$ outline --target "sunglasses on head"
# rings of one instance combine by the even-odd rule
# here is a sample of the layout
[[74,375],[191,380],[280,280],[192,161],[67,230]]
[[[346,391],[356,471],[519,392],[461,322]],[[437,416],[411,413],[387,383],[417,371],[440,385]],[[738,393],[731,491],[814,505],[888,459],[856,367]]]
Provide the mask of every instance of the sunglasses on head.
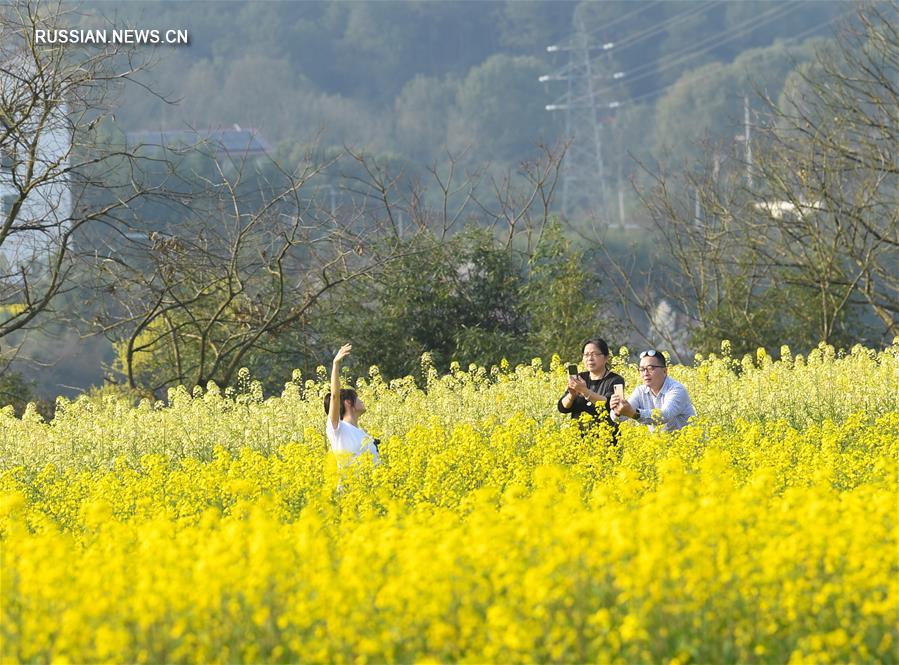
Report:
[[654,349],[650,349],[642,352],[639,355],[639,359],[643,359],[645,357],[654,357],[659,359],[664,366],[666,363],[665,358],[662,352]]

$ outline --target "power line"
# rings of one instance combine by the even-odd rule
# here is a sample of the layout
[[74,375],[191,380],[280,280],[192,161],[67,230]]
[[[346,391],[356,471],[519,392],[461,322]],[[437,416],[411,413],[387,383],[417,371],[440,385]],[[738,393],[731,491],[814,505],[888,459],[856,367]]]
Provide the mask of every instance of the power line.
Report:
[[622,50],[630,47],[637,43],[662,32],[673,26],[678,24],[697,14],[705,11],[717,3],[709,2],[693,9],[680,13],[642,31],[636,33],[614,43],[617,50]]
[[[602,210],[608,205],[608,198],[603,149],[602,115],[618,105],[604,102],[598,97],[594,83],[597,79],[617,79],[624,75],[621,71],[609,74],[609,63],[594,62],[594,51],[607,54],[616,46],[612,41],[597,45],[591,44],[591,35],[596,35],[598,31],[588,33],[582,21],[578,21],[576,37],[567,39],[565,44],[546,47],[548,52],[568,51],[569,63],[556,72],[539,78],[541,82],[563,80],[567,82],[567,92],[555,102],[546,106],[547,111],[565,110],[565,135],[570,143],[563,170],[562,189],[563,213],[568,216],[575,208],[597,206]],[[707,10],[713,3],[707,2],[665,19],[630,35],[623,42],[624,48],[628,48],[698,14]],[[635,15],[640,11],[632,11],[604,25],[603,30]]]
[[[670,62],[674,58],[678,58],[686,54],[690,54],[703,46],[704,42],[737,30],[751,22],[757,20],[762,14],[731,27],[727,30],[709,36],[699,43],[694,43],[680,50],[665,55],[666,62]],[[627,71],[629,80],[637,80],[633,77],[639,74],[646,70],[651,69],[657,65],[660,59],[654,59]],[[784,3],[781,7],[787,6],[789,3]],[[703,48],[702,53],[708,50]]]
[[[601,41],[596,44],[590,45],[590,37],[595,35],[602,31],[607,31],[610,26],[619,22],[618,19],[606,24],[599,29],[594,30],[592,34],[582,33],[587,36],[588,50],[608,50],[614,48],[627,48],[676,24],[712,6],[715,2],[708,2],[700,6],[663,19],[638,32],[628,36],[618,42],[612,41]],[[550,53],[562,51],[578,50],[584,47],[575,40],[581,37],[577,36],[576,38],[569,38],[566,42],[549,46],[545,49]],[[625,16],[629,17],[638,12],[632,12]]]
[[[784,44],[789,44],[801,41],[801,40],[833,22],[840,20],[853,13],[852,10],[822,22],[783,41]],[[678,84],[679,80],[651,91],[620,102],[620,105],[630,105],[638,103],[662,94]],[[700,82],[718,73],[718,70],[710,70],[710,71],[698,76],[693,77],[690,81],[691,84]]]
[[[621,23],[626,20],[643,12],[655,5],[660,4],[661,0],[654,0],[647,3],[640,3],[637,9],[628,12],[606,23],[601,27],[587,33],[585,33],[588,40],[598,35],[602,31],[606,30]],[[573,42],[570,37],[566,42],[558,45],[556,50],[565,50],[578,48],[577,44]]]
[[[632,73],[646,70],[660,61],[656,60],[641,65],[634,70],[616,72],[611,75],[605,75],[604,79],[616,82],[593,92],[597,96],[615,92],[625,83],[632,83],[671,69],[705,53],[739,36],[756,29],[761,26],[785,15],[801,6],[801,2],[794,3],[777,6],[734,26],[727,30],[721,31],[707,37],[690,49],[683,49],[673,55],[674,59],[635,77]],[[620,107],[624,103],[618,100],[605,103],[602,108],[613,109]],[[554,77],[541,77],[541,80],[552,80]],[[569,103],[577,103],[582,100],[569,100]],[[610,49],[615,44],[609,44]]]
[[[604,142],[602,124],[611,117],[609,112],[625,104],[634,104],[662,93],[672,87],[676,82],[622,102],[609,100],[609,94],[620,90],[626,72],[612,72],[608,55],[634,46],[709,9],[715,3],[707,2],[670,17],[626,36],[621,40],[591,45],[590,40],[599,30],[588,32],[581,21],[576,33],[563,44],[546,47],[548,52],[568,51],[568,63],[552,74],[539,77],[541,82],[567,81],[567,92],[553,103],[546,105],[546,111],[565,111],[565,135],[570,143],[562,180],[563,211],[567,215],[573,210],[584,206],[591,207],[598,204],[601,210],[608,204],[607,186],[603,156]],[[670,55],[660,65],[658,60],[640,65],[634,70],[639,76],[626,78],[628,83],[681,66],[693,59],[725,43],[795,11],[802,3],[796,0],[767,9],[725,30],[720,30]],[[630,12],[603,26],[604,30],[640,13],[646,7]],[[613,82],[599,89],[594,83],[603,80]],[[608,59],[603,63],[595,59],[597,51]],[[700,80],[717,72],[711,71],[692,80]],[[829,20],[812,29],[817,30]]]
[[[627,72],[626,82],[630,84],[658,74],[689,61],[735,38],[753,30],[793,11],[802,4],[798,2],[787,5],[779,5],[739,24],[728,30],[719,32],[708,37],[695,44],[692,50],[683,55],[674,54],[665,58],[666,62],[657,67],[636,76],[631,76],[631,72]],[[622,81],[608,86],[598,91],[597,94],[604,94],[616,91],[620,88]],[[656,64],[658,60],[640,66],[638,70]]]

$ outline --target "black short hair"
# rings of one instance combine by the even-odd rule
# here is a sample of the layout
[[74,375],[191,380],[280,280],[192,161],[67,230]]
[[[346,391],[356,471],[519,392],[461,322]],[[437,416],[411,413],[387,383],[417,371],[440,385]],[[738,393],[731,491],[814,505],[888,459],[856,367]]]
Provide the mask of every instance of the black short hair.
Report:
[[608,356],[610,355],[609,347],[605,340],[597,337],[598,338],[589,338],[583,341],[582,346],[582,354],[587,345],[592,344],[596,346],[603,355]]
[[640,360],[645,357],[653,357],[659,362],[661,367],[667,367],[667,361],[663,351],[655,349],[650,349],[639,353],[638,358],[638,365]]
[[[340,407],[339,418],[342,419],[345,414],[345,409],[344,402],[349,400],[354,407],[357,399],[357,392],[353,389],[341,389],[340,394]],[[324,410],[327,415],[330,411],[331,395],[329,391],[324,398]]]

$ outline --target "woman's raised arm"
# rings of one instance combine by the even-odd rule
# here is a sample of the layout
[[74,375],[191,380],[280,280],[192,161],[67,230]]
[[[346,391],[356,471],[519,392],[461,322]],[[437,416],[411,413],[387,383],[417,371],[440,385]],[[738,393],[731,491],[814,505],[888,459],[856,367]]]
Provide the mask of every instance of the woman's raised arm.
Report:
[[340,349],[333,359],[331,374],[331,397],[329,407],[328,417],[332,426],[336,431],[340,418],[340,409],[341,405],[340,394],[340,364],[343,358],[349,355],[352,348],[351,343],[346,343]]

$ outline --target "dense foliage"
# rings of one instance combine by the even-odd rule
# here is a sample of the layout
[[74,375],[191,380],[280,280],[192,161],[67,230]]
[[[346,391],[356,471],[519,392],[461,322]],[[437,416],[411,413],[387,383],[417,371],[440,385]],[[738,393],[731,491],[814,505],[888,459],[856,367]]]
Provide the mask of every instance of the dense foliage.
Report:
[[[313,378],[294,377],[279,398],[262,399],[261,386],[244,373],[238,392],[172,390],[169,405],[147,401],[136,407],[112,397],[61,402],[54,421],[44,422],[30,409],[20,421],[6,409],[0,431],[0,657],[5,661],[233,662],[237,661],[742,662],[896,662],[899,574],[896,509],[899,482],[899,340],[881,353],[858,347],[843,355],[824,345],[807,356],[731,358],[726,344],[720,355],[671,370],[690,390],[701,419],[678,434],[660,434],[625,425],[617,448],[602,429],[585,438],[553,409],[565,381],[560,358],[545,372],[538,364],[437,372],[424,357],[425,390],[409,378],[385,383],[375,367],[357,386],[371,409],[361,424],[382,439],[383,464],[338,465],[326,451],[321,408],[325,369]],[[624,352],[612,364],[633,386],[637,373]]]
[[[499,357],[514,365],[525,362],[536,356],[546,357],[555,349],[574,349],[597,329],[607,330],[612,317],[604,295],[597,287],[586,282],[582,267],[584,256],[563,236],[557,225],[549,225],[536,249],[528,254],[498,241],[495,234],[471,228],[447,239],[425,234],[405,243],[403,257],[391,263],[375,279],[360,281],[338,295],[332,322],[324,324],[328,339],[351,339],[361,358],[377,358],[378,366],[385,379],[418,374],[418,358],[427,351],[438,371],[446,371],[453,360],[484,365]],[[274,376],[288,374],[284,366]]]
[[[706,135],[727,136],[741,117],[740,94],[751,93],[755,84],[775,93],[792,67],[810,56],[797,46],[807,37],[827,34],[831,22],[849,9],[844,3],[732,3],[526,2],[513,0],[480,2],[270,3],[235,2],[223,13],[216,4],[136,2],[116,8],[116,21],[190,29],[191,46],[162,50],[148,80],[178,105],[163,104],[136,89],[127,98],[120,119],[129,129],[156,128],[255,126],[273,143],[369,146],[374,151],[401,154],[419,163],[443,160],[444,149],[467,150],[472,164],[498,163],[504,168],[528,157],[538,139],[552,141],[564,133],[564,117],[543,110],[565,91],[565,83],[538,83],[538,76],[564,69],[572,52],[564,48],[550,56],[545,50],[550,44],[573,45],[581,25],[593,47],[614,42],[612,51],[596,53],[596,92],[601,108],[614,101],[620,105],[606,140],[610,174],[621,162],[629,173],[632,156],[659,158],[664,149],[673,149],[677,160],[685,158],[692,142]],[[87,3],[81,21],[93,27],[110,11],[104,3]]]
[[[327,312],[281,307],[297,320],[283,326],[252,300],[279,290],[257,279],[236,302],[230,284],[250,283],[225,260],[195,274],[199,243],[191,245],[183,264],[154,265],[180,282],[160,295],[158,284],[113,275],[98,287],[94,274],[68,307],[57,308],[80,328],[71,337],[100,329],[118,345],[68,346],[62,363],[54,338],[30,337],[19,357],[37,359],[41,372],[29,367],[41,395],[76,392],[112,370],[114,380],[158,391],[176,383],[230,382],[242,363],[278,387],[291,367],[317,364],[328,352],[317,342],[335,330],[402,328],[407,335],[381,335],[387,353],[380,358],[385,376],[410,372],[408,357],[431,351],[442,370],[450,358],[484,363],[517,344],[515,362],[565,346],[576,336],[573,328],[589,328],[644,296],[637,315],[616,329],[665,341],[681,358],[711,349],[723,335],[734,340],[736,349],[775,351],[780,342],[806,350],[821,340],[842,346],[860,341],[876,348],[895,336],[895,185],[879,165],[894,162],[888,128],[868,160],[874,184],[848,187],[831,207],[847,230],[840,235],[821,225],[816,214],[807,224],[823,229],[824,251],[806,252],[806,240],[784,243],[776,225],[772,234],[755,232],[756,216],[723,209],[751,226],[753,237],[772,239],[774,267],[757,265],[764,253],[749,247],[740,257],[711,251],[706,242],[696,247],[709,264],[698,266],[692,254],[676,262],[653,235],[627,229],[635,247],[610,246],[594,232],[612,222],[641,228],[654,216],[629,186],[647,184],[649,174],[694,164],[704,138],[716,189],[719,172],[745,174],[742,161],[751,150],[766,199],[823,201],[807,184],[797,190],[790,175],[802,154],[832,165],[815,150],[782,152],[785,169],[764,173],[766,107],[759,95],[785,101],[791,87],[803,92],[813,70],[830,89],[834,75],[814,53],[840,43],[828,38],[843,18],[857,26],[865,24],[845,3],[455,2],[231,3],[225,13],[216,4],[134,2],[110,12],[105,2],[61,12],[60,23],[96,28],[124,22],[142,27],[187,28],[190,47],[143,49],[148,62],[137,85],[124,90],[116,114],[76,139],[77,150],[115,150],[128,146],[128,130],[258,128],[272,148],[264,156],[242,161],[237,153],[209,155],[136,151],[150,162],[129,169],[101,168],[90,179],[111,187],[129,185],[136,177],[157,195],[130,203],[129,214],[80,241],[89,257],[99,242],[142,278],[149,270],[129,253],[153,234],[205,237],[238,224],[222,222],[219,206],[200,202],[207,189],[219,193],[239,181],[227,209],[249,217],[311,162],[322,169],[314,184],[298,190],[299,207],[314,205],[348,226],[363,200],[377,194],[355,183],[366,168],[347,159],[331,162],[345,145],[380,166],[422,218],[441,208],[440,195],[416,184],[429,180],[428,165],[472,176],[467,186],[451,187],[452,199],[477,194],[477,203],[458,217],[477,225],[495,216],[491,199],[507,177],[520,182],[522,162],[533,158],[536,144],[561,146],[561,138],[589,137],[571,147],[566,156],[568,173],[594,173],[596,164],[576,161],[593,154],[593,140],[600,137],[605,165],[606,206],[565,203],[567,185],[560,181],[546,201],[550,215],[564,209],[566,235],[588,252],[602,250],[631,269],[645,259],[655,280],[624,270],[625,291],[609,298],[618,273],[604,262],[565,260],[566,273],[553,294],[534,287],[530,270],[513,270],[493,261],[508,277],[479,286],[529,285],[519,297],[539,312],[510,300],[472,324],[478,293],[448,293],[462,302],[464,326],[451,330],[446,321],[377,316],[394,305],[382,290],[368,299],[370,317],[348,322]],[[597,127],[582,121],[593,114],[546,112],[546,104],[561,101],[572,67],[580,67],[579,31],[585,31],[596,79],[592,95],[600,108]],[[589,300],[598,286],[604,294],[601,317],[583,317],[562,338],[551,338],[551,297],[572,286],[574,278],[587,285],[577,297]],[[824,104],[812,118],[813,134],[847,148],[855,160],[852,136],[865,105],[853,110]],[[664,183],[685,202],[682,218],[712,220],[717,213],[696,183]],[[145,303],[180,303],[170,320],[149,322]],[[375,276],[381,285],[408,282],[413,273]],[[708,227],[721,245],[743,248],[740,240]],[[773,196],[767,185],[787,174],[787,191]],[[657,325],[653,312],[667,307],[673,324]],[[421,260],[436,266],[449,259],[437,249]],[[895,106],[873,94],[864,95],[886,113]],[[746,278],[745,261],[764,277],[755,284]],[[696,276],[705,290],[702,294],[682,287]],[[251,250],[266,240],[242,231]],[[322,217],[303,221],[316,236]],[[349,291],[367,292],[371,284],[349,284]],[[893,127],[892,116],[867,127]],[[661,224],[677,231],[666,209]],[[856,233],[858,217],[873,233]],[[833,92],[835,99],[855,98],[851,92]],[[580,179],[593,196],[602,189]],[[854,203],[855,191],[874,192]],[[850,132],[828,132],[843,123]],[[665,286],[682,298],[666,298]]]

